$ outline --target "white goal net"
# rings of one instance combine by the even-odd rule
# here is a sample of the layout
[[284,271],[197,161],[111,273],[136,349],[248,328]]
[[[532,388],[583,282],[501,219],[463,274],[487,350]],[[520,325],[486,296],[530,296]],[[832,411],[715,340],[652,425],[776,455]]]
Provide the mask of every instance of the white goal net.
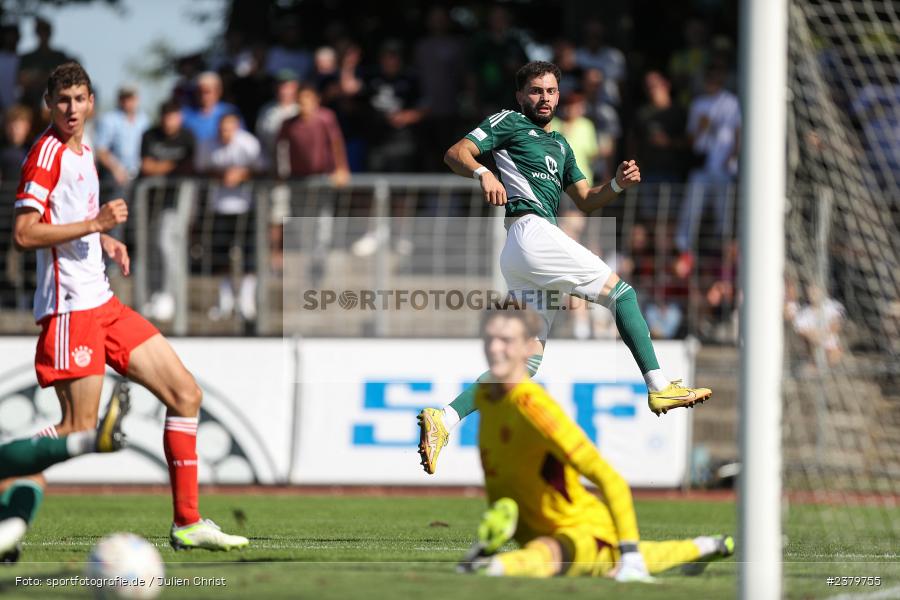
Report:
[[[837,575],[885,574],[885,567],[900,575],[900,296],[900,19],[897,2],[891,0],[793,0],[789,1],[788,200],[785,222],[786,245],[785,367],[783,418],[783,479],[785,503],[785,572],[790,575],[792,559],[815,561],[815,553],[829,547],[829,556],[866,564]],[[819,549],[796,547],[793,539],[819,539]]]

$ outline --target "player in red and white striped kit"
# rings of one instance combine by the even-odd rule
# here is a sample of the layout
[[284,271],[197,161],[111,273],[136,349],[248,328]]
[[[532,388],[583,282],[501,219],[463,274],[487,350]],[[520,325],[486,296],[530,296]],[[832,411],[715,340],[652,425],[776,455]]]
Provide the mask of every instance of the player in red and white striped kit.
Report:
[[84,123],[93,111],[94,98],[89,77],[79,64],[71,62],[59,66],[50,74],[45,99],[51,113],[51,125],[30,151],[24,164],[16,198],[14,241],[19,250],[37,250],[38,283],[34,303],[34,316],[42,328],[34,362],[41,387],[54,386],[62,408],[62,421],[45,435],[59,436],[96,427],[105,365],[150,390],[167,408],[163,442],[170,473],[174,508],[171,542],[176,549],[189,548],[227,550],[248,545],[247,538],[223,533],[212,521],[201,518],[198,509],[196,434],[202,392],[167,340],[138,313],[120,303],[110,290],[103,259],[104,254],[117,264],[125,276],[130,272],[127,247],[105,233],[127,220],[128,212],[124,199],[115,199],[100,207],[98,178],[92,149],[83,142]]

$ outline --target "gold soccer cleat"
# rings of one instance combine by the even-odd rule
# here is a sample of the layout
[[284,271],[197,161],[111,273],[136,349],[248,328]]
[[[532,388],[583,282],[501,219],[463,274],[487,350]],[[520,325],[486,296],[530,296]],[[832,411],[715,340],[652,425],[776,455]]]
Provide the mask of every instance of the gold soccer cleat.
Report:
[[418,450],[421,459],[421,463],[426,473],[431,474],[435,473],[437,459],[443,447],[447,445],[449,437],[449,433],[443,423],[443,417],[441,409],[425,408],[419,414],[417,418],[420,429],[420,440]]
[[671,382],[665,389],[655,392],[648,392],[648,403],[651,411],[658,416],[665,413],[669,410],[680,407],[693,407],[695,404],[704,402],[711,397],[712,391],[707,388],[689,388],[682,386],[682,380],[678,379]]
[[100,420],[97,428],[96,445],[96,452],[112,452],[122,449],[126,444],[125,435],[122,431],[122,421],[130,409],[130,392],[127,382],[119,381],[114,388],[106,412]]

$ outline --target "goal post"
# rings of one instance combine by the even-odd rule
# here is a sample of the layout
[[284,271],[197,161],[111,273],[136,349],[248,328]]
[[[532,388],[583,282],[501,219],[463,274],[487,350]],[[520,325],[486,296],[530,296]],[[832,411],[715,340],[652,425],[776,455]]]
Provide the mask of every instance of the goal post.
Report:
[[743,115],[739,189],[743,303],[741,309],[740,421],[742,468],[739,485],[739,596],[745,600],[781,597],[782,584],[781,497],[781,385],[783,365],[783,315],[784,215],[786,188],[787,57],[787,0],[742,0],[740,11],[740,89]]
[[[855,575],[896,580],[900,573],[895,551],[900,543],[900,235],[900,14],[895,0],[744,0],[741,6],[741,97],[744,114],[740,192],[742,323],[741,381],[740,586],[741,598],[778,598],[785,594],[807,593],[810,572],[827,576],[834,565],[849,568]],[[896,595],[900,585],[883,592]]]

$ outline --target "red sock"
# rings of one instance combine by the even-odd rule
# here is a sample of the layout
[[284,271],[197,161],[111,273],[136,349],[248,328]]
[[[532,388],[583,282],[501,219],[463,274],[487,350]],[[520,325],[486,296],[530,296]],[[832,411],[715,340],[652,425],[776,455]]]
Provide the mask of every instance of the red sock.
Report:
[[189,417],[166,416],[163,444],[166,458],[168,463],[173,500],[174,515],[173,520],[177,527],[197,522],[201,519],[198,508],[198,473],[196,447],[196,439],[198,418]]

